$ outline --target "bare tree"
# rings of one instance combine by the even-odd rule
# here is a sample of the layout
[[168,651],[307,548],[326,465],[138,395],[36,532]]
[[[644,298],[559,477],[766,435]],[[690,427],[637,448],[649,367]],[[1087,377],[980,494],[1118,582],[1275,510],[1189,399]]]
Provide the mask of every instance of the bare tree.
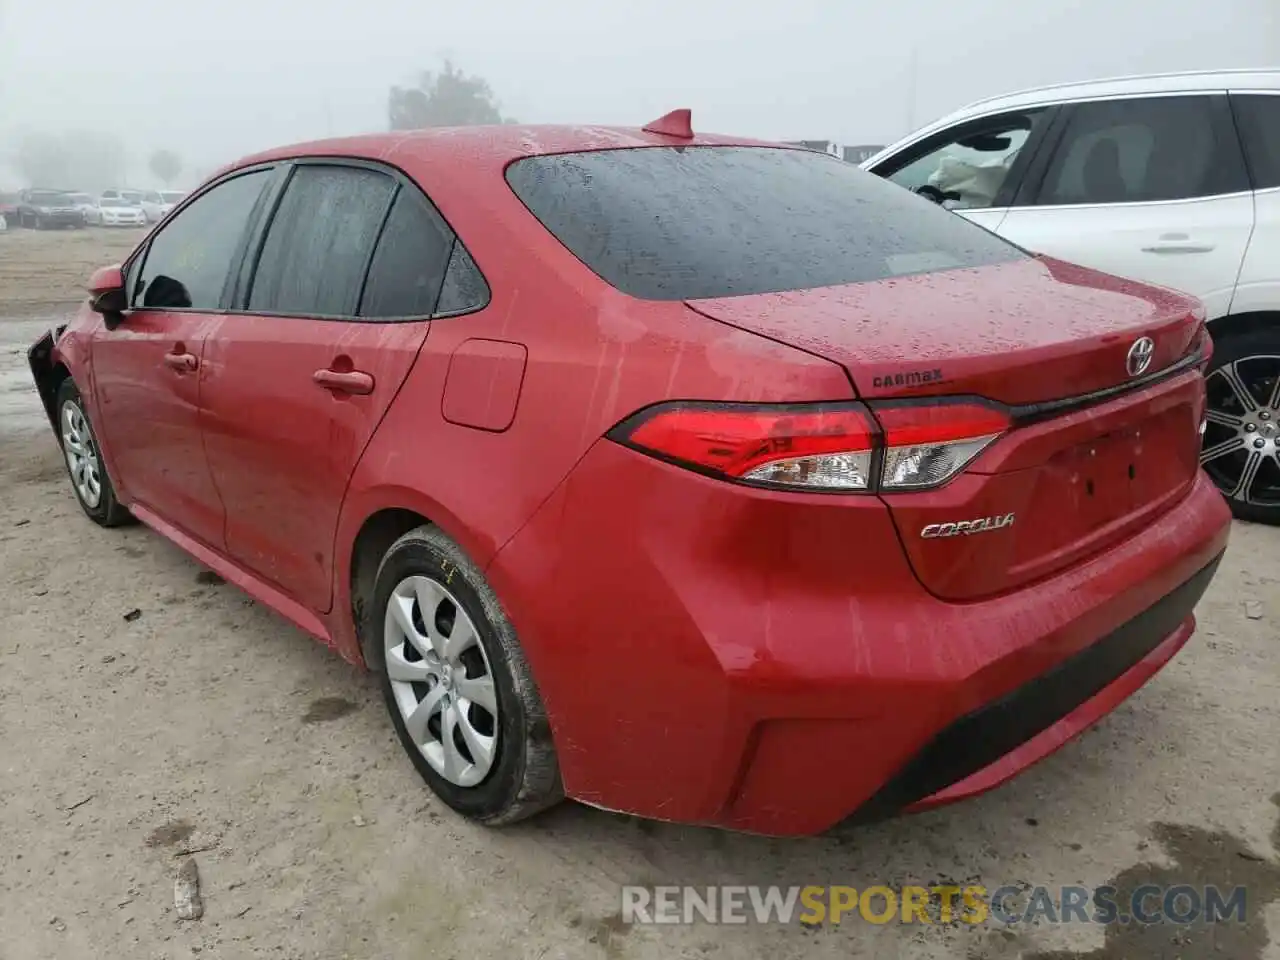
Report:
[[150,158],[149,165],[150,171],[167,186],[175,182],[183,170],[183,164],[180,156],[171,150],[161,149],[154,152]]
[[489,84],[481,77],[467,75],[447,59],[441,71],[424,71],[414,87],[392,87],[388,101],[390,128],[396,130],[443,126],[459,126],[513,122],[503,118]]

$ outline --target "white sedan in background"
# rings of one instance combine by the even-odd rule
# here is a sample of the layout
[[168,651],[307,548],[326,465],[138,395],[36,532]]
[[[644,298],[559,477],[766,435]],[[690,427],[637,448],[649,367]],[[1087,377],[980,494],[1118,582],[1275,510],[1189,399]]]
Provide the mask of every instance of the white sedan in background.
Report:
[[98,201],[99,223],[104,226],[144,226],[147,222],[147,217],[141,204],[124,199],[116,199],[105,197]]
[[81,213],[84,218],[86,225],[97,225],[101,223],[100,214],[97,203],[89,194],[79,192],[68,194],[74,205]]
[[187,195],[180,191],[146,191],[141,197],[141,205],[147,222],[154,223],[162,219]]

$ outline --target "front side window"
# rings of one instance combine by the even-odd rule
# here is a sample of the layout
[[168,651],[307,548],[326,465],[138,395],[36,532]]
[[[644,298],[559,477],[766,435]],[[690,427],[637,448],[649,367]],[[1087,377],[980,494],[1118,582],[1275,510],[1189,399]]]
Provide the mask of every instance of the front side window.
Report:
[[875,171],[905,189],[931,196],[951,209],[977,209],[991,207],[1001,192],[1022,149],[1046,114],[1041,110],[1004,115],[964,124],[959,131],[929,138],[928,142],[908,151],[905,164],[898,166],[895,157]]
[[1220,125],[1214,120],[1213,97],[1203,95],[1124,99],[1082,104],[1075,108],[1048,168],[1036,201],[1039,205],[1100,204],[1178,200],[1223,194],[1247,188],[1237,144],[1220,135]]
[[1280,187],[1280,93],[1274,94],[1253,94],[1231,95],[1255,189],[1266,189]]
[[340,317],[355,316],[366,265],[397,185],[388,175],[363,168],[305,164],[295,168],[274,216],[262,248],[249,297],[251,312]]
[[697,147],[632,148],[523,158],[508,166],[507,181],[524,205],[578,259],[616,289],[642,299],[673,300],[767,293],[873,281],[903,275],[1008,262],[1027,256],[1016,247],[977,226],[839,159],[806,150],[759,147]]
[[134,306],[142,308],[216,310],[221,306],[223,290],[255,205],[270,175],[270,170],[257,170],[223,181],[198,198],[154,236],[145,255],[137,280],[133,282]]

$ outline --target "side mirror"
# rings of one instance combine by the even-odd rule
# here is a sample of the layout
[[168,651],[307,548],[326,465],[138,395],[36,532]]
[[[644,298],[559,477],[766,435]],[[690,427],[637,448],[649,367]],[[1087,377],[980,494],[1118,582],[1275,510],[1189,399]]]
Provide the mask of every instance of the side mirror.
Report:
[[123,313],[128,307],[128,297],[124,285],[124,277],[119,265],[97,269],[89,281],[90,308],[103,315],[105,324],[108,329],[115,329],[124,320]]

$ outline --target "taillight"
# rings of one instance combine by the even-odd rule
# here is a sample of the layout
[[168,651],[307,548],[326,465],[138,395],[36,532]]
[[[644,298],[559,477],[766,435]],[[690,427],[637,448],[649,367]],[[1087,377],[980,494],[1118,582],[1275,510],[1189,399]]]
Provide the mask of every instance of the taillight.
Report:
[[1009,418],[997,408],[963,401],[877,405],[873,412],[861,403],[774,405],[677,402],[649,407],[610,430],[609,437],[653,456],[724,479],[771,487],[837,492],[919,490],[941,486],[966,467],[979,453],[1009,427]]
[[882,427],[885,452],[880,486],[884,491],[925,489],[939,486],[960,472],[992,442],[1008,429],[1010,424],[1008,416],[997,408],[970,402],[918,403],[876,406],[873,413]]
[[864,406],[854,403],[785,406],[744,404],[677,403],[648,408],[614,428],[610,436],[635,448],[673,462],[728,479],[777,487],[842,491],[869,490],[876,429]]

